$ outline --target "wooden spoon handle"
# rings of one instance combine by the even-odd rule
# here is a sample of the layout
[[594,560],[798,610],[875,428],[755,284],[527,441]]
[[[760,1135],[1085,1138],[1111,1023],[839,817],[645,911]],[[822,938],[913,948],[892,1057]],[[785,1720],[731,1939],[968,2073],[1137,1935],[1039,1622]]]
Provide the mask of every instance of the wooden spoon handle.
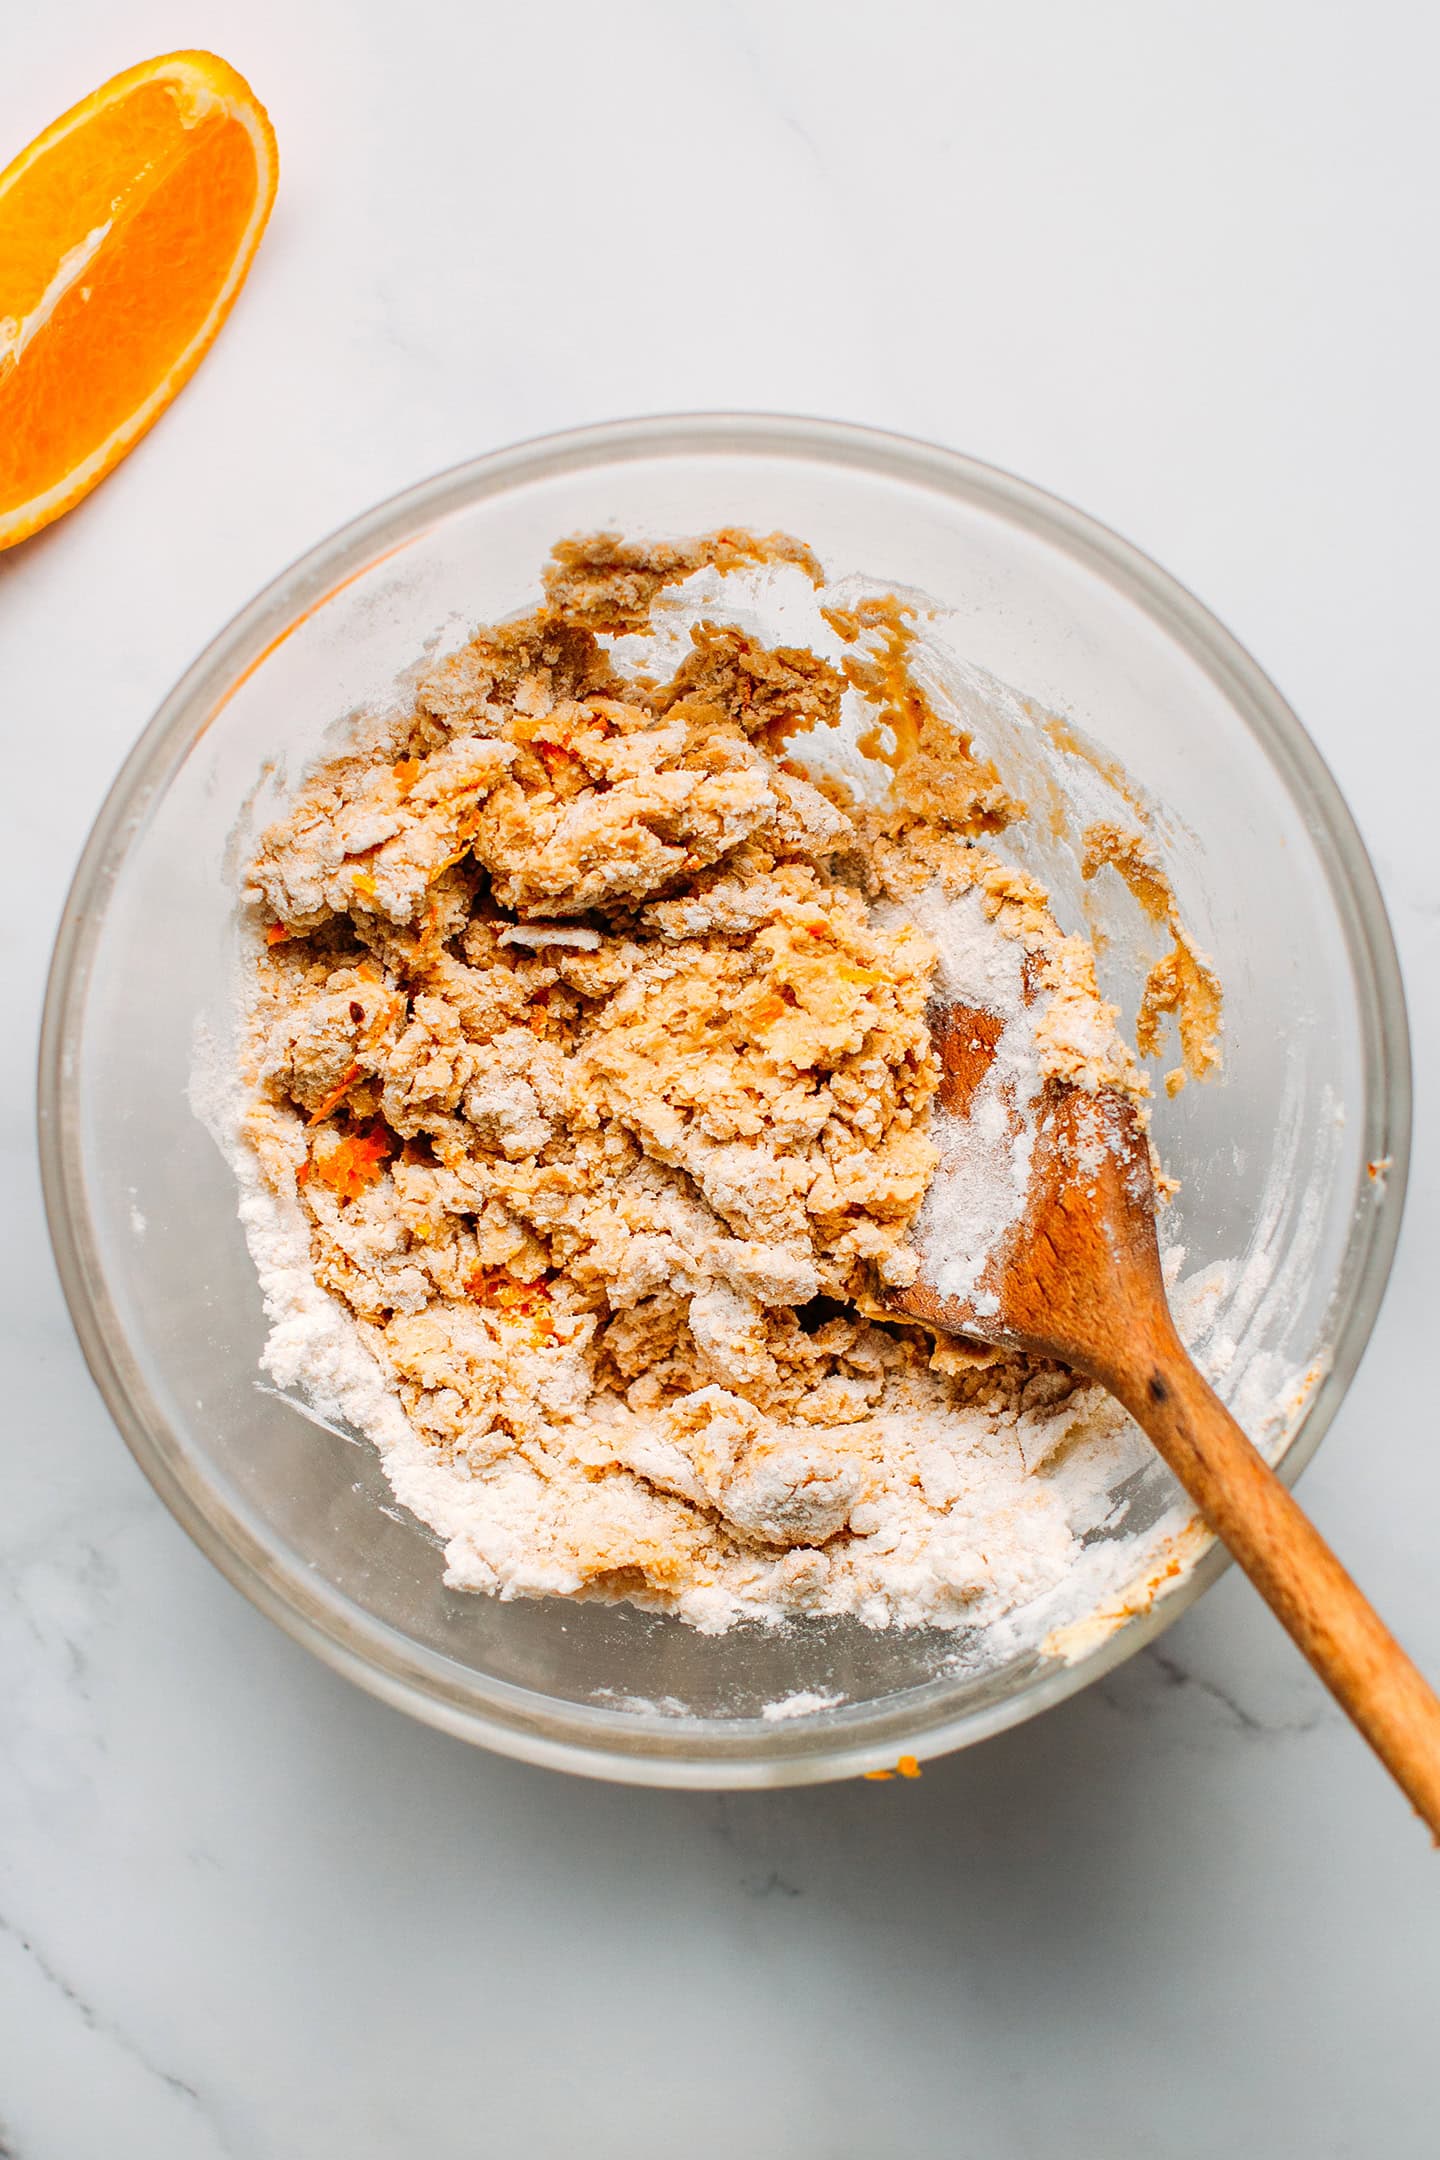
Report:
[[1150,1330],[1145,1355],[1127,1359],[1127,1370],[1099,1375],[1136,1419],[1209,1524],[1250,1578],[1315,1670],[1388,1769],[1440,1844],[1440,1700],[1290,1494],[1207,1385],[1167,1323]]

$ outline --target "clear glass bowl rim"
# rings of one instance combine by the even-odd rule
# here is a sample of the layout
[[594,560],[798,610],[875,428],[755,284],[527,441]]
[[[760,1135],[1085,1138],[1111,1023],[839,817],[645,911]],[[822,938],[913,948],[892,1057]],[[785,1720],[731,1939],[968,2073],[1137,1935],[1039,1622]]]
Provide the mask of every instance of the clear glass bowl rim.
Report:
[[1213,1545],[1173,1588],[1073,1663],[1049,1662],[1005,1699],[959,1712],[934,1701],[919,1715],[902,1696],[796,1724],[706,1724],[577,1706],[481,1677],[380,1622],[273,1548],[258,1517],[207,1478],[149,1394],[109,1297],[86,1202],[81,1139],[82,1072],[74,1052],[108,890],[147,815],[225,698],[291,628],[369,566],[436,521],[507,489],[594,466],[669,455],[750,454],[838,465],[951,495],[1034,530],[1134,601],[1221,686],[1298,806],[1318,847],[1349,950],[1359,1000],[1363,1093],[1359,1111],[1364,1159],[1390,1158],[1384,1193],[1353,1216],[1336,1294],[1331,1361],[1278,1467],[1291,1483],[1316,1451],[1359,1364],[1384,1293],[1402,1220],[1412,1110],[1409,1037],[1398,956],[1372,865],[1343,796],[1296,715],[1247,651],[1187,589],[1112,530],[1041,488],[958,452],[879,430],[789,415],[706,413],[628,419],[528,440],[456,466],[389,499],[322,540],[269,583],[199,655],[139,738],[108,793],[78,863],[56,937],[41,1031],[38,1082],[39,1151],[46,1209],[60,1278],[84,1356],[115,1423],[156,1491],[206,1555],[261,1610],[306,1647],[380,1699],[457,1736],[534,1763],[623,1782],[690,1788],[758,1787],[850,1777],[892,1763],[900,1746],[925,1759],[1013,1726],[1078,1691],[1159,1634],[1224,1571],[1229,1555]]

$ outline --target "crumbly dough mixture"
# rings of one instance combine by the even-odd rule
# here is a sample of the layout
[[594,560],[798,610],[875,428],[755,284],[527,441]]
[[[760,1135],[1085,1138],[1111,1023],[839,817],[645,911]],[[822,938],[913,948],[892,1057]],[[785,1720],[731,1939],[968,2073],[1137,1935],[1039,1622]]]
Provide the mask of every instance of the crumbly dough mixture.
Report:
[[[1082,1431],[1113,1434],[1119,1416],[1104,1397],[1051,1367],[941,1341],[885,1315],[878,1294],[915,1274],[908,1234],[938,1159],[929,1114],[938,1076],[925,1016],[938,950],[913,917],[965,897],[980,934],[1022,964],[1043,1071],[1146,1091],[1095,985],[1093,952],[1057,930],[1040,890],[989,845],[1024,809],[906,682],[899,604],[831,617],[853,656],[844,668],[705,623],[670,681],[641,682],[616,670],[607,640],[644,624],[656,594],[698,568],[788,559],[821,576],[801,543],[730,532],[648,550],[603,534],[557,547],[534,616],[485,631],[421,682],[414,708],[311,776],[251,863],[247,888],[261,934],[245,1039],[245,1137],[272,1192],[303,1217],[315,1282],[342,1303],[424,1449],[426,1476],[396,1489],[447,1537],[447,1580],[471,1589],[622,1596],[718,1629],[740,1616],[852,1611],[871,1624],[957,1621],[1010,1605],[1064,1568],[1072,1539],[1034,1470]],[[869,697],[898,773],[892,802],[877,811],[804,777],[794,753],[807,729],[834,724],[847,686]],[[1140,873],[1114,835],[1095,835],[1096,857]]]

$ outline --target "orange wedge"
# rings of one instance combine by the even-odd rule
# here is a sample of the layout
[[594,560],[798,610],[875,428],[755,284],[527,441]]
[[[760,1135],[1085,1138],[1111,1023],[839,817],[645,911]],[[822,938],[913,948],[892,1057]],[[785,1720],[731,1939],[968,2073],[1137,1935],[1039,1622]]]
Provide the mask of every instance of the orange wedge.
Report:
[[267,115],[240,74],[214,55],[191,50],[153,59],[116,76],[50,126],[0,173],[0,549],[22,540],[73,506],[113,468],[183,387],[222,326],[248,271],[273,203],[277,174],[276,142]]

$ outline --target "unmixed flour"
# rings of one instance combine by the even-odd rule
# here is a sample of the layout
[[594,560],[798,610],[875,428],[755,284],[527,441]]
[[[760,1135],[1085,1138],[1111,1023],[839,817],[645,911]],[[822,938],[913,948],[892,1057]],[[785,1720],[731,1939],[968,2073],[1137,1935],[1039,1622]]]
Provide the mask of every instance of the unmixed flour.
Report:
[[[1040,887],[998,852],[1024,807],[906,675],[904,610],[892,604],[828,610],[837,658],[701,620],[663,682],[619,665],[620,643],[642,649],[651,606],[687,578],[784,560],[819,584],[819,567],[799,543],[727,533],[657,550],[602,537],[557,548],[535,616],[483,633],[422,682],[413,711],[370,729],[310,778],[255,851],[246,888],[257,932],[242,1054],[222,1120],[234,1139],[246,1226],[273,1326],[265,1360],[277,1384],[373,1438],[398,1498],[446,1539],[446,1581],[492,1594],[622,1597],[710,1629],[807,1613],[852,1614],[871,1626],[984,1623],[1053,1589],[1139,1443],[1111,1400],[1053,1366],[950,1343],[886,1312],[883,1291],[914,1279],[917,1216],[944,1220],[952,1289],[970,1289],[1020,1212],[1037,1096],[1046,1078],[1146,1092],[1082,940],[1061,936]],[[995,1055],[967,1126],[930,1116],[939,1073],[926,1015],[936,994],[987,1014]],[[802,762],[807,739],[838,738],[858,700],[894,785],[870,803]],[[1086,1492],[1058,1469],[1085,1452]]]
[[997,936],[976,891],[952,899],[932,886],[909,902],[910,917],[929,935],[937,953],[933,1003],[938,1010],[962,1015],[961,1026],[980,1033],[984,1075],[957,1115],[935,1120],[938,1162],[912,1231],[916,1246],[935,1255],[934,1286],[942,1297],[969,1301],[982,1313],[995,1296],[978,1288],[988,1266],[1020,1222],[1028,1193],[1035,1136],[1045,1077],[1026,977],[1026,950],[1016,939]]

